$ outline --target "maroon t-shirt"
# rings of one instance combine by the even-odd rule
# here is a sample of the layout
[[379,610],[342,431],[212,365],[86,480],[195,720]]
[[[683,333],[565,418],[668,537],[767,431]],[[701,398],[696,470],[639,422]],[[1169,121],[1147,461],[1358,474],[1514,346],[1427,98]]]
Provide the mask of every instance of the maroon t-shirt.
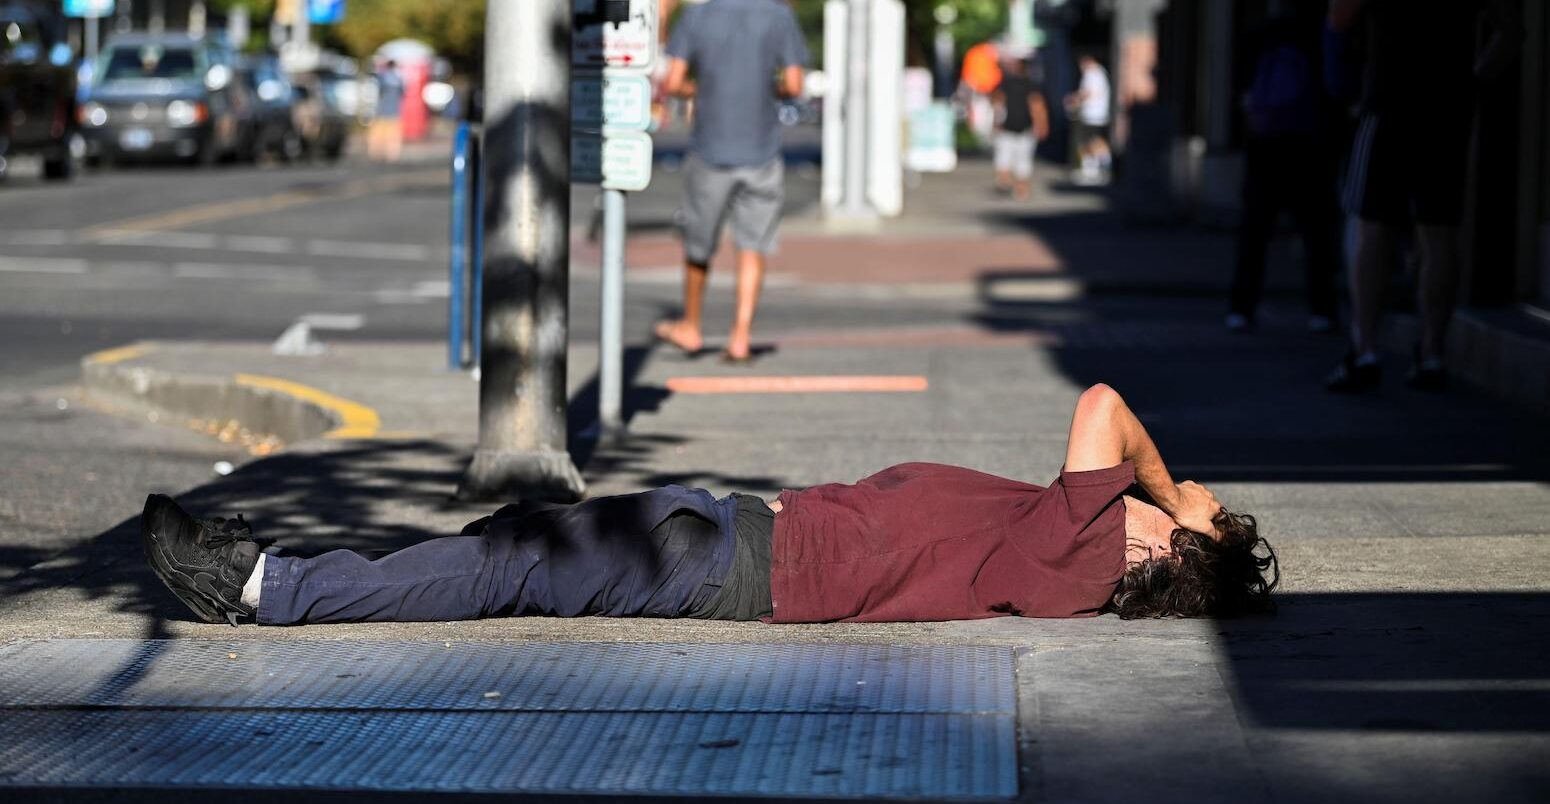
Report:
[[781,493],[782,510],[775,518],[771,579],[774,622],[863,621],[935,621],[1017,615],[1032,617],[1094,616],[1110,598],[1125,569],[1125,514],[1121,495],[1134,481],[1134,467],[1127,462],[1101,470],[1062,473],[1048,488],[948,465],[913,462],[892,467],[853,484],[829,484]]

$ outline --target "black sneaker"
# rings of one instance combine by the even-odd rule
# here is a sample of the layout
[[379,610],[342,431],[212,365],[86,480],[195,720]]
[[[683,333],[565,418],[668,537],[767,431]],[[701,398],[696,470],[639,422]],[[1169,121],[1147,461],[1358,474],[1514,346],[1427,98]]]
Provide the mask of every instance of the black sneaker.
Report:
[[227,622],[236,627],[238,616],[254,616],[254,608],[241,603],[241,593],[257,562],[259,547],[252,539],[250,526],[239,516],[237,520],[220,519],[195,520],[166,495],[153,495],[147,498],[141,521],[141,543],[151,568],[164,584],[202,620],[209,623]]
[[1432,392],[1441,392],[1447,389],[1447,371],[1439,365],[1429,366],[1419,362],[1410,370],[1404,382],[1410,389]]
[[1358,363],[1354,352],[1349,352],[1326,380],[1326,388],[1333,393],[1362,393],[1377,390],[1381,382],[1381,366],[1377,363],[1362,364]]

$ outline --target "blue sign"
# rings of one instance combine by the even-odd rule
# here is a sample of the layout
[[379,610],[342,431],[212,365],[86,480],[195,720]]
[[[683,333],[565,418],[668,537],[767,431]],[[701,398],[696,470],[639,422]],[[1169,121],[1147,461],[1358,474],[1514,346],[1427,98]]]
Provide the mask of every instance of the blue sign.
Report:
[[69,17],[100,18],[109,16],[114,12],[115,0],[64,0],[63,7],[64,14]]
[[307,6],[309,22],[313,24],[336,24],[343,20],[345,13],[345,0],[307,0]]

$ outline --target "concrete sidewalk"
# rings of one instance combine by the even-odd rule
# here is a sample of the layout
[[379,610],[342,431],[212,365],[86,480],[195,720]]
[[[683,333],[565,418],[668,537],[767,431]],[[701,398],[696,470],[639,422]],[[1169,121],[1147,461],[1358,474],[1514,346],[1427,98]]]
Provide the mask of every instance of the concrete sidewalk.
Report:
[[[1222,333],[1217,299],[1196,293],[1215,266],[1191,255],[1220,253],[1220,234],[1123,228],[1099,201],[1008,224],[976,213],[981,230],[895,231],[837,236],[794,226],[765,303],[759,339],[775,346],[750,368],[685,357],[627,332],[628,438],[600,444],[583,433],[595,407],[595,345],[578,340],[570,352],[572,451],[594,495],[676,484],[771,495],[782,488],[856,479],[903,460],[942,461],[1042,483],[1059,471],[1071,406],[1084,386],[1105,380],[1126,394],[1179,475],[1207,481],[1231,507],[1254,513],[1283,562],[1281,614],[1238,621],[998,620],[923,624],[768,626],[756,623],[527,619],[234,630],[194,623],[140,563],[133,518],[9,583],[0,618],[7,639],[185,639],[231,655],[240,677],[263,686],[262,667],[242,663],[278,641],[421,651],[425,645],[477,643],[616,643],[708,645],[704,666],[780,644],[1008,649],[1015,697],[1017,800],[1360,801],[1544,800],[1550,785],[1541,757],[1550,751],[1550,639],[1539,623],[1550,611],[1550,437],[1540,421],[1464,389],[1438,398],[1391,386],[1376,398],[1333,398],[1316,385],[1339,341],[1302,332],[1295,303],[1275,302],[1258,337]],[[157,342],[96,356],[84,366],[83,402],[176,427],[192,426],[253,445],[255,459],[198,489],[168,489],[199,515],[245,513],[260,535],[298,552],[347,546],[374,555],[456,530],[492,507],[451,498],[475,439],[477,384],[445,367],[444,345],[419,342],[337,342],[319,357],[275,357],[265,343]],[[105,674],[114,689],[169,685],[163,642],[111,643],[102,650],[143,657]],[[865,794],[870,766],[815,767],[839,786],[770,788],[761,795]],[[908,390],[811,392],[812,378],[895,378]],[[984,269],[1003,264],[1022,281],[1065,283],[1072,292],[1000,291]],[[905,765],[921,762],[928,742],[901,734],[893,748]],[[825,715],[843,730],[869,713],[849,704]],[[1059,245],[1042,264],[1017,226]],[[1086,280],[1109,277],[1145,293],[1104,294]],[[658,734],[632,746],[642,757],[679,743]],[[644,297],[661,288],[637,272],[631,294]],[[660,790],[644,785],[571,791],[619,794]],[[703,751],[745,751],[716,738],[698,744]],[[188,696],[221,690],[209,679],[187,686]],[[239,745],[262,751],[262,739],[237,735]],[[916,788],[881,786],[872,796]],[[631,266],[653,265],[639,250]]]

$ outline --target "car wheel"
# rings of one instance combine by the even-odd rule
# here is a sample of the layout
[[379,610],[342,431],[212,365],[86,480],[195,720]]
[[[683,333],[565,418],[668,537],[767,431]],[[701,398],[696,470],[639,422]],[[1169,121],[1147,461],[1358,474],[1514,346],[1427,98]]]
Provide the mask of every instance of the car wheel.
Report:
[[218,147],[213,136],[202,141],[190,160],[191,164],[201,167],[207,167],[215,164],[219,155]]
[[43,165],[43,175],[45,179],[52,181],[63,181],[71,179],[75,172],[75,161],[67,152],[62,154],[44,159]]

